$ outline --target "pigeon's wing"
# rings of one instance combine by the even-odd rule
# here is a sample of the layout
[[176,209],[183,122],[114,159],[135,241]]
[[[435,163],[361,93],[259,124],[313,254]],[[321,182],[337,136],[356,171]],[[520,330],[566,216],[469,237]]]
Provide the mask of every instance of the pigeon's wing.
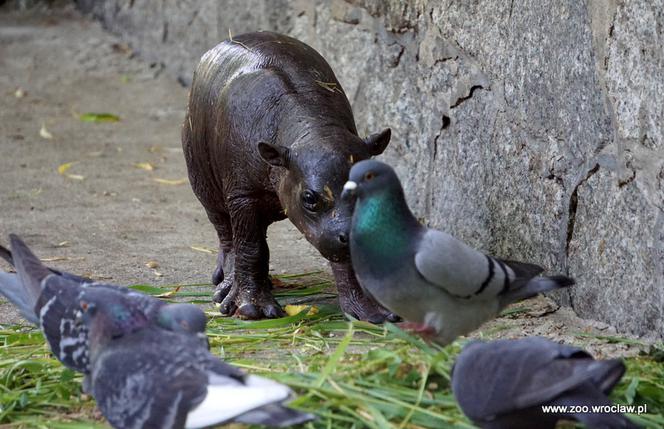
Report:
[[479,252],[447,233],[435,230],[429,229],[422,236],[415,254],[415,265],[418,271],[429,283],[445,290],[450,294],[457,297],[470,299],[475,298],[484,299],[494,297],[509,289],[510,283],[515,276],[513,270],[503,262]]
[[100,282],[91,282],[86,284],[86,287],[95,288],[99,288],[114,293],[124,294],[129,300],[132,306],[140,310],[150,319],[154,321],[158,321],[159,311],[166,303],[159,299],[136,290],[123,286]]
[[143,427],[150,428],[183,428],[190,409],[205,398],[207,379],[205,372],[196,366],[196,362],[191,362],[191,355],[188,351],[188,337],[156,329],[143,329],[137,333],[116,339],[103,346],[103,350],[93,363],[92,392],[102,413],[114,427],[123,428]]
[[57,275],[51,275],[43,282],[43,290],[36,305],[35,310],[39,316],[40,326],[45,337],[53,353],[64,365],[74,370],[85,373],[89,373],[88,338],[88,331],[87,326],[79,321],[79,296],[86,286],[79,283]]
[[440,231],[429,229],[422,236],[415,254],[415,265],[419,273],[431,284],[443,289],[451,295],[460,298],[482,300],[498,299],[501,307],[513,302],[528,298],[555,289],[570,286],[575,283],[573,279],[563,276],[536,276],[544,270],[537,265],[512,261],[505,261],[483,254],[448,234]]
[[593,378],[598,370],[596,366],[585,366],[597,363],[586,353],[580,349],[555,343],[539,337],[531,337],[519,340],[499,340],[486,343],[475,342],[465,347],[455,363],[452,378],[453,392],[465,414],[475,421],[481,421],[496,415],[503,414],[546,402],[566,391]]
[[252,375],[247,375],[239,369],[223,362],[202,348],[197,348],[194,359],[206,368],[208,379],[207,394],[203,400],[190,410],[185,428],[205,427],[233,421],[249,424],[258,424],[273,427],[286,427],[312,420],[315,416],[285,407],[282,403],[293,395],[289,387],[269,379]]

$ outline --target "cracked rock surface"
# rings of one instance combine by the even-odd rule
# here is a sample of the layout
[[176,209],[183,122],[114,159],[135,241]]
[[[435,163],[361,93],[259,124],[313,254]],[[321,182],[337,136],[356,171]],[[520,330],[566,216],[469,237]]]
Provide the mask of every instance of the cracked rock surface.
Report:
[[431,226],[444,229],[475,246],[503,257],[538,262],[554,272],[564,272],[577,278],[579,285],[555,299],[571,306],[578,314],[615,325],[620,331],[660,337],[664,331],[664,102],[664,0],[563,2],[487,1],[321,0],[227,1],[222,8],[215,0],[185,1],[78,0],[79,7],[101,20],[107,28],[121,35],[142,56],[160,65],[186,85],[201,53],[229,35],[261,29],[284,32],[311,44],[330,62],[352,103],[360,133],[365,134],[390,125],[394,139],[382,158],[396,166],[414,211]]

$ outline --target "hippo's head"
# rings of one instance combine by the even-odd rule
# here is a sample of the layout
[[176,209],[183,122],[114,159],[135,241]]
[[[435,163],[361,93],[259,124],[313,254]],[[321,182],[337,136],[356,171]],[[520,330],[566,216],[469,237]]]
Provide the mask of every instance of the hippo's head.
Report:
[[348,232],[350,228],[351,208],[341,200],[340,195],[352,165],[356,162],[382,153],[390,140],[391,132],[389,128],[381,132],[370,136],[363,140],[348,131],[330,136],[302,139],[289,148],[281,145],[262,142],[258,144],[259,154],[268,164],[286,169],[286,173],[280,182],[278,191],[280,200],[285,213],[292,222],[319,251],[327,259],[334,262],[342,262],[349,259],[348,240]]

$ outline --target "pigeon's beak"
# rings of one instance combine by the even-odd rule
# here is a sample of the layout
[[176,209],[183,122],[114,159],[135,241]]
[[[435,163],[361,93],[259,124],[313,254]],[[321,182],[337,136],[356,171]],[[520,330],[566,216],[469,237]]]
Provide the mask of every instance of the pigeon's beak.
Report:
[[349,203],[353,203],[355,199],[356,195],[357,183],[353,181],[348,181],[344,184],[341,196],[342,201]]

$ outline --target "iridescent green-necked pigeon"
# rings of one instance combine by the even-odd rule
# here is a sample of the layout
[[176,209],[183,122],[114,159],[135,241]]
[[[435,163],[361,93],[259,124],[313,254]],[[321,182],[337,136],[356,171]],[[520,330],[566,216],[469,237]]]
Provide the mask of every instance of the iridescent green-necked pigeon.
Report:
[[463,412],[480,427],[494,429],[553,429],[558,420],[576,420],[583,423],[589,428],[613,429],[638,427],[622,414],[611,410],[613,404],[607,396],[625,372],[624,364],[618,359],[601,361],[597,360],[581,349],[555,343],[538,336],[516,340],[499,340],[486,343],[477,341],[467,344],[458,357],[452,372],[452,390]]
[[82,291],[89,288],[106,290],[125,296],[138,308],[163,329],[188,333],[197,338],[199,342],[207,344],[207,338],[205,334],[206,317],[202,310],[194,305],[181,303],[171,304],[124,287],[95,282],[86,278],[45,267],[24,242],[14,235],[10,235],[12,252],[0,245],[0,256],[17,269],[15,273],[0,272],[0,293],[10,300],[27,320],[41,328],[54,354],[65,366],[85,374],[90,374],[87,341],[87,328],[82,324],[75,322],[78,309],[78,297]]
[[88,327],[91,373],[91,391],[104,415],[115,428],[200,428],[232,421],[276,427],[285,427],[311,420],[314,416],[285,407],[281,404],[290,398],[292,393],[288,387],[267,379],[245,374],[238,369],[222,362],[190,335],[165,330],[158,327],[126,296],[100,289],[87,288],[79,295],[80,321]]
[[386,308],[402,317],[417,331],[428,334],[435,341],[443,345],[450,343],[459,336],[467,334],[494,317],[508,304],[549,290],[574,285],[574,280],[563,276],[537,276],[544,270],[536,265],[499,259],[483,254],[444,232],[427,228],[419,223],[408,208],[400,181],[390,166],[375,160],[367,160],[356,163],[351,169],[349,179],[341,196],[349,203],[355,200],[350,236],[351,257],[357,278],[362,287]]

